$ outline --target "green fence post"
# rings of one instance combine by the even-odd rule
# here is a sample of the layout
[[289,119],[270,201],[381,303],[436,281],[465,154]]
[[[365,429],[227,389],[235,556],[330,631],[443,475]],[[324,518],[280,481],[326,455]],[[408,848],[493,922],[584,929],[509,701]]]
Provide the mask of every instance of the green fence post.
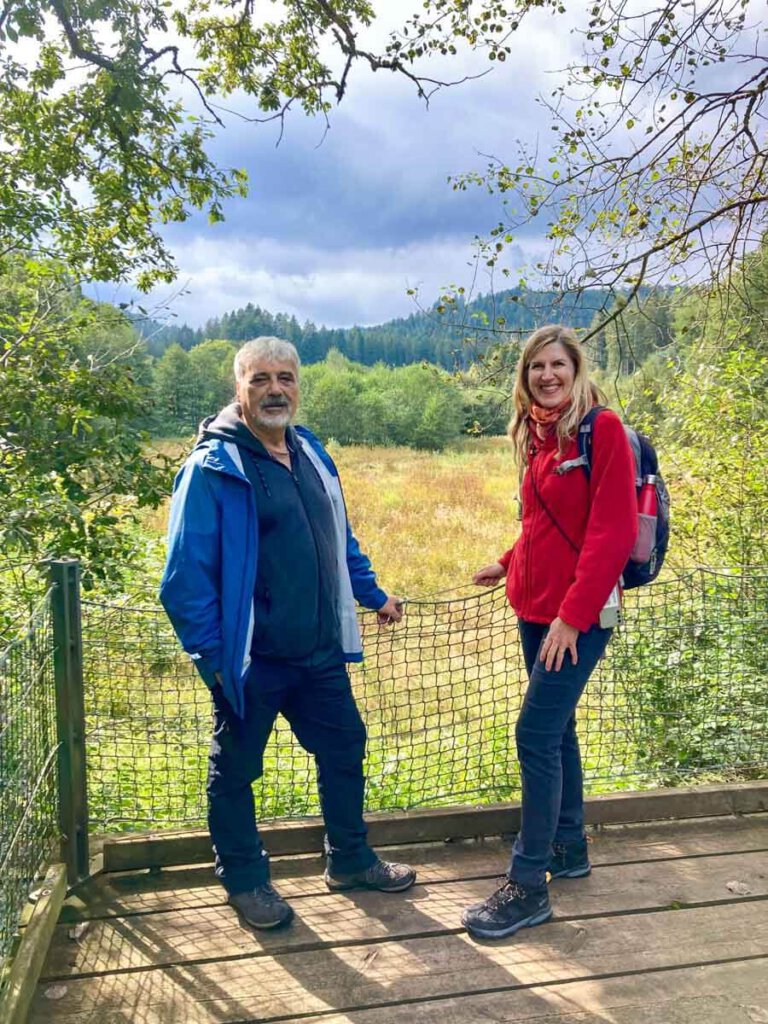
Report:
[[54,646],[54,669],[57,709],[59,818],[62,837],[62,859],[67,867],[68,883],[73,884],[87,875],[89,860],[88,837],[88,813],[85,744],[85,722],[80,593],[80,563],[72,558],[50,561],[50,580],[53,585],[52,600],[52,613]]

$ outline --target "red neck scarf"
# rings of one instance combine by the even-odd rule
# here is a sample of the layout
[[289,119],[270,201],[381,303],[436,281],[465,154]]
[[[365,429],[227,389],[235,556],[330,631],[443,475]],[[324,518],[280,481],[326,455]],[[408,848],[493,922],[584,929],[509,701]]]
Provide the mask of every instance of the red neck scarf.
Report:
[[528,414],[529,425],[533,433],[541,440],[545,440],[547,436],[553,432],[558,421],[571,404],[571,396],[558,406],[550,409],[542,407],[535,403],[531,403]]

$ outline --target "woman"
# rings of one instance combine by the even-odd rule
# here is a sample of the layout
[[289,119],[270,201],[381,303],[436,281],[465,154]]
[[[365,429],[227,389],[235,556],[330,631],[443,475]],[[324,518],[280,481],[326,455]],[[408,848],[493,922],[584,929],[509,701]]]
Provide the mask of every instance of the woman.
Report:
[[517,368],[513,417],[509,429],[518,465],[526,470],[522,484],[522,534],[511,550],[473,576],[475,584],[493,585],[506,575],[506,594],[517,615],[529,684],[515,732],[522,779],[522,825],[513,850],[507,881],[484,902],[466,909],[461,920],[472,935],[487,938],[503,937],[552,917],[545,877],[582,877],[590,872],[584,828],[582,774],[574,711],[587,681],[606,647],[612,631],[600,625],[601,610],[615,587],[635,541],[637,522],[634,459],[622,425],[616,414],[606,409],[595,418],[590,475],[585,472],[579,460],[577,437],[580,422],[594,402],[585,355],[572,330],[552,324],[534,332],[524,346]]

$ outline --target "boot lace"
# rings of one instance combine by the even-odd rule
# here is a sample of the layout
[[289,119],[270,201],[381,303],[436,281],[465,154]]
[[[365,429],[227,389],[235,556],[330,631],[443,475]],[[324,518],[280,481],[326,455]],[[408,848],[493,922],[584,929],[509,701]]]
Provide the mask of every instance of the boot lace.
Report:
[[505,878],[503,882],[491,896],[486,900],[486,905],[489,910],[495,910],[506,905],[511,902],[518,899],[524,899],[526,895],[525,889],[515,881]]

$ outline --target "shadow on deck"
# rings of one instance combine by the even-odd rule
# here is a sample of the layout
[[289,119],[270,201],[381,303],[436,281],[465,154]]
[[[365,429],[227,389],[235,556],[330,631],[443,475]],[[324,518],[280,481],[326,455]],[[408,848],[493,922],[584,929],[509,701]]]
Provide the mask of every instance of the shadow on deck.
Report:
[[30,1022],[125,1024],[304,1021],[313,1024],[396,1024],[414,1021],[453,1024],[522,1020],[539,1024],[768,1024],[768,813],[600,829],[592,835],[590,878],[552,883],[553,922],[498,943],[475,942],[460,927],[461,908],[488,895],[508,862],[509,845],[501,840],[467,840],[396,848],[395,856],[418,865],[419,883],[406,894],[327,893],[322,880],[322,862],[315,856],[273,858],[273,880],[297,911],[294,926],[280,933],[253,933],[226,904],[210,865],[97,875],[65,907],[46,961],[30,1015]]

